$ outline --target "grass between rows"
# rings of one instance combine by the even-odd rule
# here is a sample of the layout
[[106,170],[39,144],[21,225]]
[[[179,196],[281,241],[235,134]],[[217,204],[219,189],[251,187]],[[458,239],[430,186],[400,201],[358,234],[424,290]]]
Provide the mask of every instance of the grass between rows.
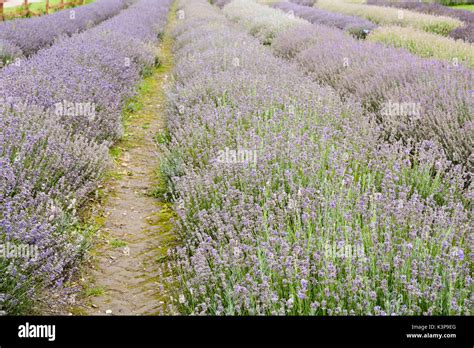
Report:
[[453,8],[458,9],[462,9],[472,11],[474,12],[474,4],[465,4],[463,5],[458,5],[452,6]]
[[[81,291],[79,298],[85,299],[95,296],[100,296],[105,293],[105,289],[94,286],[94,281],[89,273],[89,266],[96,263],[95,258],[98,254],[98,235],[105,226],[106,218],[103,209],[107,200],[107,196],[102,189],[114,180],[119,180],[130,173],[126,170],[120,170],[120,159],[124,150],[140,145],[141,140],[129,130],[133,125],[142,124],[141,128],[146,130],[151,122],[151,118],[157,115],[143,112],[144,106],[156,92],[157,88],[162,88],[159,84],[156,76],[171,71],[173,64],[173,59],[171,51],[172,45],[172,39],[166,33],[162,40],[160,49],[157,53],[160,63],[155,67],[144,72],[144,77],[137,86],[137,94],[127,101],[122,113],[122,120],[124,127],[123,137],[108,151],[115,164],[106,174],[103,182],[96,194],[97,200],[84,210],[83,219],[87,231],[92,231],[87,234],[88,243],[85,252],[91,256],[85,264],[78,277],[86,280],[85,282],[81,281]],[[158,222],[162,224],[165,231],[170,231],[173,227],[169,219],[175,215],[171,208],[171,204],[165,203],[160,211],[156,216]],[[160,254],[155,257],[157,262],[167,261],[166,248],[174,242],[171,237]],[[107,238],[111,247],[116,248],[125,246],[128,244],[120,239]],[[172,26],[175,20],[176,2],[171,7],[167,26]],[[68,309],[75,315],[88,315],[80,305]],[[154,190],[148,194],[156,197]],[[157,133],[156,138],[161,136]]]

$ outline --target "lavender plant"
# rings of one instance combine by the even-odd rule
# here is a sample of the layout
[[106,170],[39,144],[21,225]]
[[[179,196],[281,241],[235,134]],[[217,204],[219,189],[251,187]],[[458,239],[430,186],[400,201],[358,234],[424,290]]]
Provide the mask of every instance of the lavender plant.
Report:
[[423,3],[411,1],[403,2],[391,2],[384,0],[368,0],[366,4],[373,4],[381,6],[393,7],[413,11],[434,15],[446,16],[449,17],[456,18],[464,22],[463,26],[455,29],[449,33],[449,36],[455,39],[461,39],[470,42],[474,42],[474,13],[471,11],[452,8],[435,3]]
[[[352,98],[359,102],[370,112],[375,112],[380,123],[387,133],[387,138],[425,140],[434,141],[443,148],[449,160],[465,165],[466,181],[468,186],[474,165],[472,153],[473,143],[470,134],[474,106],[471,95],[472,87],[472,70],[462,67],[459,62],[445,63],[433,60],[426,60],[412,55],[403,50],[399,50],[374,43],[355,40],[337,30],[319,25],[302,25],[286,31],[282,30],[271,44],[277,55],[287,58],[295,58],[301,68],[315,80],[323,84],[328,84],[337,90],[343,98]],[[260,12],[260,4],[249,2],[246,7],[247,28],[252,28],[252,13],[260,13],[259,23],[272,18],[271,9]],[[388,112],[387,106],[411,104],[416,110],[404,111],[396,110]],[[243,10],[239,9],[230,18],[243,14]]]
[[[273,55],[257,41],[224,19],[217,10],[203,1],[180,1],[180,8],[187,14],[175,31],[175,86],[170,94],[169,139],[162,145],[167,157],[162,163],[163,173],[171,183],[171,195],[176,198],[177,228],[182,243],[171,254],[173,267],[180,287],[176,291],[174,309],[183,314],[240,315],[248,314],[305,315],[330,315],[469,314],[472,295],[469,249],[471,222],[462,187],[461,168],[451,165],[437,145],[431,141],[385,143],[382,131],[357,103],[341,100],[333,89],[320,86],[303,75],[298,67]],[[443,169],[433,175],[433,168]]]
[[28,245],[37,248],[38,252],[34,258],[22,258],[0,255],[0,293],[6,294],[4,307],[8,313],[23,313],[42,291],[66,291],[66,284],[75,270],[87,246],[87,241],[78,225],[77,211],[102,178],[108,163],[108,146],[121,135],[121,111],[125,102],[134,92],[133,87],[145,67],[155,64],[155,54],[152,46],[159,40],[158,35],[165,25],[171,0],[140,0],[120,14],[85,32],[62,39],[50,48],[42,50],[20,65],[12,64],[0,70],[0,244]]
[[254,8],[254,4],[252,1],[244,0],[234,0],[224,7],[223,12],[230,18],[235,21],[237,21],[243,25],[249,27],[253,35],[257,37],[265,44],[270,44],[275,36],[279,33],[297,25],[307,23],[306,21],[284,13],[280,11],[275,11],[264,6],[259,6],[260,12],[253,12]]
[[[89,28],[119,13],[122,9],[128,5],[128,0],[100,0],[89,4],[72,9],[65,9],[45,16],[23,19],[16,19],[0,23],[0,38],[19,48],[24,55],[28,56],[38,51],[39,49],[53,44],[55,40],[65,35],[69,36],[75,33]],[[2,59],[1,52],[0,59]]]
[[463,23],[457,19],[443,16],[435,16],[407,10],[401,11],[394,8],[390,8],[379,6],[352,3],[348,3],[341,0],[318,0],[315,6],[326,10],[351,15],[359,16],[371,21],[380,25],[397,25],[405,27],[409,27],[429,32],[446,36],[455,29],[462,26]]
[[306,6],[302,6],[289,2],[280,2],[272,5],[273,7],[281,10],[289,14],[291,14],[304,19],[311,23],[325,25],[347,31],[358,38],[365,38],[369,32],[378,27],[373,23],[359,17],[345,15]]

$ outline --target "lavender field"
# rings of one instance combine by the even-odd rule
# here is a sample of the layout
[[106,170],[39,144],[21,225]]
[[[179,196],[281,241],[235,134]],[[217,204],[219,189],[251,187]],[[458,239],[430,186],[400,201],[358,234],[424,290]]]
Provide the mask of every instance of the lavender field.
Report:
[[98,0],[94,3],[40,17],[0,21],[0,314],[121,315],[178,315],[245,316],[249,315],[372,316],[471,316],[473,307],[472,254],[473,237],[474,53],[472,30],[474,12],[436,5],[376,1],[134,0]]

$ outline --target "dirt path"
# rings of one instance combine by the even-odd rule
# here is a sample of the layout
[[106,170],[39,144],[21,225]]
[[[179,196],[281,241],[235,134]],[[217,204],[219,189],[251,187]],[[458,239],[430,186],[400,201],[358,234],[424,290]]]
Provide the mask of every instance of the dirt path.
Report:
[[150,194],[157,185],[156,171],[159,164],[159,155],[154,138],[165,126],[165,100],[164,87],[170,76],[172,62],[170,30],[174,22],[174,16],[170,14],[170,20],[158,52],[163,62],[152,76],[145,79],[141,87],[141,91],[134,104],[140,110],[131,112],[125,123],[126,131],[124,138],[112,151],[116,157],[115,166],[110,179],[105,185],[105,202],[100,211],[101,225],[99,243],[92,252],[91,268],[83,281],[85,299],[76,308],[77,313],[91,315],[97,314],[128,315],[160,314],[164,312],[165,296],[160,287],[159,267],[172,238],[171,225],[172,210],[164,203],[159,201]]

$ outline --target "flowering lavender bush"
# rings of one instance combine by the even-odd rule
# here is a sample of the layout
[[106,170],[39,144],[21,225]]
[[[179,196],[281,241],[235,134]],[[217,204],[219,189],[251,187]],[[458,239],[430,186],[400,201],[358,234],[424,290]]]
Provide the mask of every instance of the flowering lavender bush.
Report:
[[[407,139],[431,139],[442,145],[450,159],[467,166],[467,171],[471,171],[474,166],[472,155],[472,142],[469,135],[474,105],[471,95],[472,70],[434,61],[426,61],[408,54],[379,45],[346,41],[326,42],[300,53],[296,58],[302,68],[318,81],[332,85],[343,95],[347,97],[353,96],[369,110],[377,113],[381,122],[390,134],[397,134]],[[420,106],[420,114],[402,115],[395,113],[391,115],[384,115],[380,113],[388,101],[416,103]],[[277,42],[280,47],[293,35],[289,32],[287,37],[283,37]]]
[[281,12],[282,11],[275,11],[270,8],[259,6],[259,12],[254,12],[256,3],[248,0],[234,0],[224,7],[223,12],[231,19],[240,23],[245,26],[249,26],[253,35],[257,37],[265,44],[270,44],[275,36],[279,33],[297,25],[307,23],[306,21],[300,19]]
[[296,16],[304,19],[311,23],[325,25],[347,31],[355,36],[359,38],[365,38],[368,33],[377,27],[376,25],[369,21],[358,17],[344,15],[319,9],[311,7],[302,6],[288,2],[280,2],[272,5],[275,8],[277,8],[287,13],[290,13]]
[[314,4],[318,1],[316,0],[290,0],[291,3],[293,3],[304,6],[314,6]]
[[81,205],[102,177],[108,162],[108,145],[121,135],[121,113],[125,100],[132,95],[134,83],[138,81],[143,67],[154,65],[155,55],[151,45],[156,43],[166,21],[170,0],[141,0],[118,15],[94,28],[61,40],[50,48],[42,50],[21,65],[11,64],[0,71],[0,236],[0,242],[34,245],[38,248],[38,256],[33,259],[0,258],[0,293],[7,294],[5,308],[9,314],[23,311],[29,300],[35,299],[38,292],[46,288],[60,289],[70,277],[84,251],[86,242],[82,233],[73,225],[77,223],[76,207]]
[[315,6],[326,10],[343,13],[343,14],[359,16],[380,25],[397,25],[405,27],[410,27],[446,36],[455,29],[462,26],[462,22],[453,18],[442,16],[435,16],[406,10],[402,11],[394,8],[389,8],[385,7],[351,3],[347,3],[341,0],[318,0]]
[[[474,165],[472,136],[470,136],[474,103],[471,96],[473,72],[456,64],[442,63],[438,61],[421,59],[406,52],[370,42],[358,41],[334,29],[319,25],[303,25],[287,31],[281,31],[272,44],[276,54],[285,58],[295,58],[302,69],[318,82],[332,86],[345,98],[354,98],[370,112],[375,112],[388,137],[422,140],[434,140],[445,149],[446,154],[450,160],[466,166],[466,173],[472,172]],[[386,112],[385,107],[391,101],[399,104],[410,103],[418,109],[413,112]],[[259,23],[265,21],[264,12],[269,20],[272,15],[268,10],[260,11],[261,5],[253,3],[252,8],[247,12],[260,13]],[[247,27],[252,28],[252,16],[247,16]],[[471,181],[468,173],[466,180]],[[241,9],[236,13],[243,14]]]
[[0,39],[0,68],[8,64],[16,59],[21,57],[22,53],[20,49],[16,46],[7,41],[6,40]]
[[438,15],[456,18],[464,22],[464,26],[455,29],[448,35],[456,39],[461,39],[470,42],[474,42],[474,13],[471,11],[452,8],[435,3],[405,2],[389,2],[385,0],[368,0],[367,3],[382,6],[387,6],[399,8],[434,15]]
[[[247,314],[300,314],[320,315],[367,314],[469,314],[472,296],[468,254],[470,219],[463,204],[462,181],[458,168],[452,167],[434,143],[429,141],[416,144],[386,143],[380,130],[357,104],[341,101],[332,89],[319,86],[302,75],[297,67],[274,56],[255,40],[227,22],[216,9],[203,1],[180,1],[181,8],[187,15],[176,30],[176,84],[170,96],[169,139],[163,146],[167,154],[161,168],[169,181],[176,204],[181,245],[171,254],[180,287],[176,294],[176,310],[184,314],[242,315]],[[443,169],[432,175],[434,167]],[[250,158],[239,154],[256,154]]]
[[51,45],[58,38],[64,35],[69,35],[89,28],[117,14],[128,4],[128,0],[100,0],[93,3],[75,8],[59,11],[49,15],[39,17],[24,19],[16,19],[0,23],[0,38],[21,49],[23,55],[28,56],[34,53],[43,47]]
[[233,0],[212,0],[211,3],[219,7],[219,8],[223,8],[226,5],[232,1]]

